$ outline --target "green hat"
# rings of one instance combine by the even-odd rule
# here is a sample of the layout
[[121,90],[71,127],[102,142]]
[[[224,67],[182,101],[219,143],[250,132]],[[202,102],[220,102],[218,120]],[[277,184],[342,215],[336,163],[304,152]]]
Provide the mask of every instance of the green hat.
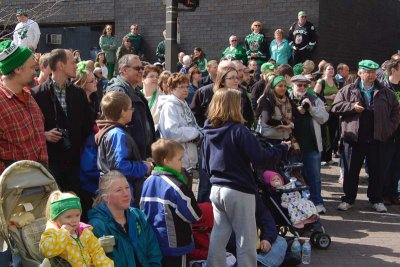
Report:
[[261,65],[261,72],[265,71],[266,70],[271,70],[275,69],[275,65],[269,62],[267,62]]
[[1,42],[0,43],[0,72],[6,75],[10,73],[15,69],[23,65],[28,59],[32,54],[31,50],[27,47],[19,47],[10,40],[6,40]]
[[370,70],[375,70],[379,69],[379,64],[378,64],[375,62],[371,60],[363,60],[358,63],[358,67],[361,69]]
[[295,65],[294,64],[293,69],[294,75],[297,75],[302,74],[303,71],[303,67],[302,63],[299,63]]
[[79,197],[69,197],[63,199],[57,200],[50,203],[50,219],[53,221],[63,213],[67,211],[67,210],[76,209],[82,210],[81,206],[80,199]]
[[17,8],[16,15],[17,16],[22,16],[20,15],[24,16],[28,16],[27,11],[24,9],[20,9],[22,8],[18,9]]
[[305,16],[307,16],[306,12],[304,11],[299,11],[298,13],[298,17]]

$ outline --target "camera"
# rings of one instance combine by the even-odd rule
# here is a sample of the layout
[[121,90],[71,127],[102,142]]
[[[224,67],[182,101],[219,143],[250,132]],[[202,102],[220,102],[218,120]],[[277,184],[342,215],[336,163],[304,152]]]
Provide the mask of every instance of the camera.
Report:
[[303,96],[300,101],[300,103],[303,108],[304,109],[308,111],[310,107],[310,104],[307,102],[302,102],[308,97],[304,96]]
[[62,139],[62,144],[65,151],[71,149],[72,145],[71,141],[70,140],[69,130],[67,129],[58,129],[61,133],[63,138]]

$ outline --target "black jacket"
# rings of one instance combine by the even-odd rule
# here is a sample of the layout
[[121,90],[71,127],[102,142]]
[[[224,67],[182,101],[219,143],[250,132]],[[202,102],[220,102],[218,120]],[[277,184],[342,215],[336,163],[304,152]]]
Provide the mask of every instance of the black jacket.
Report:
[[[40,108],[45,118],[45,131],[48,131],[54,128],[66,129],[71,143],[71,148],[66,150],[64,144],[65,138],[56,143],[47,142],[47,147],[50,164],[79,164],[81,147],[85,138],[90,134],[94,121],[94,117],[89,106],[86,95],[83,90],[75,86],[71,83],[67,83],[66,92],[67,114],[66,116],[57,98],[54,93],[54,82],[51,80],[41,85],[40,85],[33,89],[34,97]],[[57,121],[56,118],[56,111],[57,113]]]
[[[214,93],[213,91],[214,83],[202,87],[196,91],[193,97],[190,107],[196,119],[197,124],[201,127],[203,127],[204,123],[207,118],[207,113],[208,107],[212,99]],[[242,114],[245,120],[246,120],[245,124],[249,129],[254,122],[254,115],[249,97],[247,95],[246,89],[239,84],[239,90],[241,93],[241,100]]]

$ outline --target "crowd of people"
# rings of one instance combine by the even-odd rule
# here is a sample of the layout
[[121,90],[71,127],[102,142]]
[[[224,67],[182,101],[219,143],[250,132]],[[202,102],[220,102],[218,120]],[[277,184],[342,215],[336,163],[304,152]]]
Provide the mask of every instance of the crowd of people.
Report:
[[[300,11],[285,40],[283,29],[276,29],[272,43],[268,46],[259,21],[254,20],[242,46],[235,35],[229,36],[229,45],[218,59],[209,59],[201,48],[195,47],[193,57],[180,52],[177,71],[163,70],[163,64],[151,64],[143,60],[143,38],[139,33],[135,23],[118,48],[111,25],[106,25],[99,41],[101,50],[94,61],[81,59],[80,51],[71,49],[55,49],[34,59],[35,45],[9,40],[0,42],[0,173],[16,160],[31,160],[40,162],[50,170],[60,189],[49,197],[46,215],[48,222],[40,243],[40,251],[46,258],[60,257],[74,266],[169,266],[226,266],[256,266],[258,261],[266,266],[278,266],[283,262],[287,244],[277,233],[274,219],[261,199],[253,170],[253,166],[263,166],[273,172],[267,183],[271,186],[272,176],[278,177],[273,183],[274,187],[282,186],[276,166],[281,162],[303,162],[302,176],[310,189],[310,200],[302,200],[310,206],[307,216],[295,222],[301,223],[327,212],[321,192],[321,165],[334,164],[332,157],[339,157],[340,171],[338,182],[343,184],[344,195],[337,209],[345,211],[353,207],[357,195],[359,174],[364,162],[369,176],[368,197],[373,209],[379,212],[387,212],[387,205],[400,204],[398,188],[400,159],[399,130],[400,54],[395,54],[381,66],[371,60],[360,60],[357,72],[351,72],[344,62],[336,66],[323,60],[317,66],[310,58],[317,41],[315,29],[304,11]],[[105,253],[97,241],[101,236],[115,236],[115,246]],[[165,60],[165,41],[157,46],[156,56],[161,63]],[[200,179],[197,200],[192,190],[192,179]],[[228,253],[225,249],[232,234],[236,248]],[[255,131],[271,144],[267,149],[261,145]],[[27,13],[18,10],[17,17],[26,23]],[[21,38],[23,26],[17,26],[15,38]],[[8,264],[5,254],[1,254],[0,263]],[[18,266],[18,255],[14,255],[14,267]],[[262,241],[257,254],[257,238]],[[257,228],[262,231],[257,237]]]

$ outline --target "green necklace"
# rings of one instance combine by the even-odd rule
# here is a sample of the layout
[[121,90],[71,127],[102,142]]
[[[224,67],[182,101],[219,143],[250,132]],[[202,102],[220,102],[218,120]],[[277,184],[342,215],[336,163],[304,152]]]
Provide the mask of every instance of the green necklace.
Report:
[[174,169],[169,167],[163,166],[156,166],[154,169],[154,170],[159,171],[163,171],[168,172],[172,174],[177,177],[180,181],[187,185],[187,183],[186,179],[181,173]]

